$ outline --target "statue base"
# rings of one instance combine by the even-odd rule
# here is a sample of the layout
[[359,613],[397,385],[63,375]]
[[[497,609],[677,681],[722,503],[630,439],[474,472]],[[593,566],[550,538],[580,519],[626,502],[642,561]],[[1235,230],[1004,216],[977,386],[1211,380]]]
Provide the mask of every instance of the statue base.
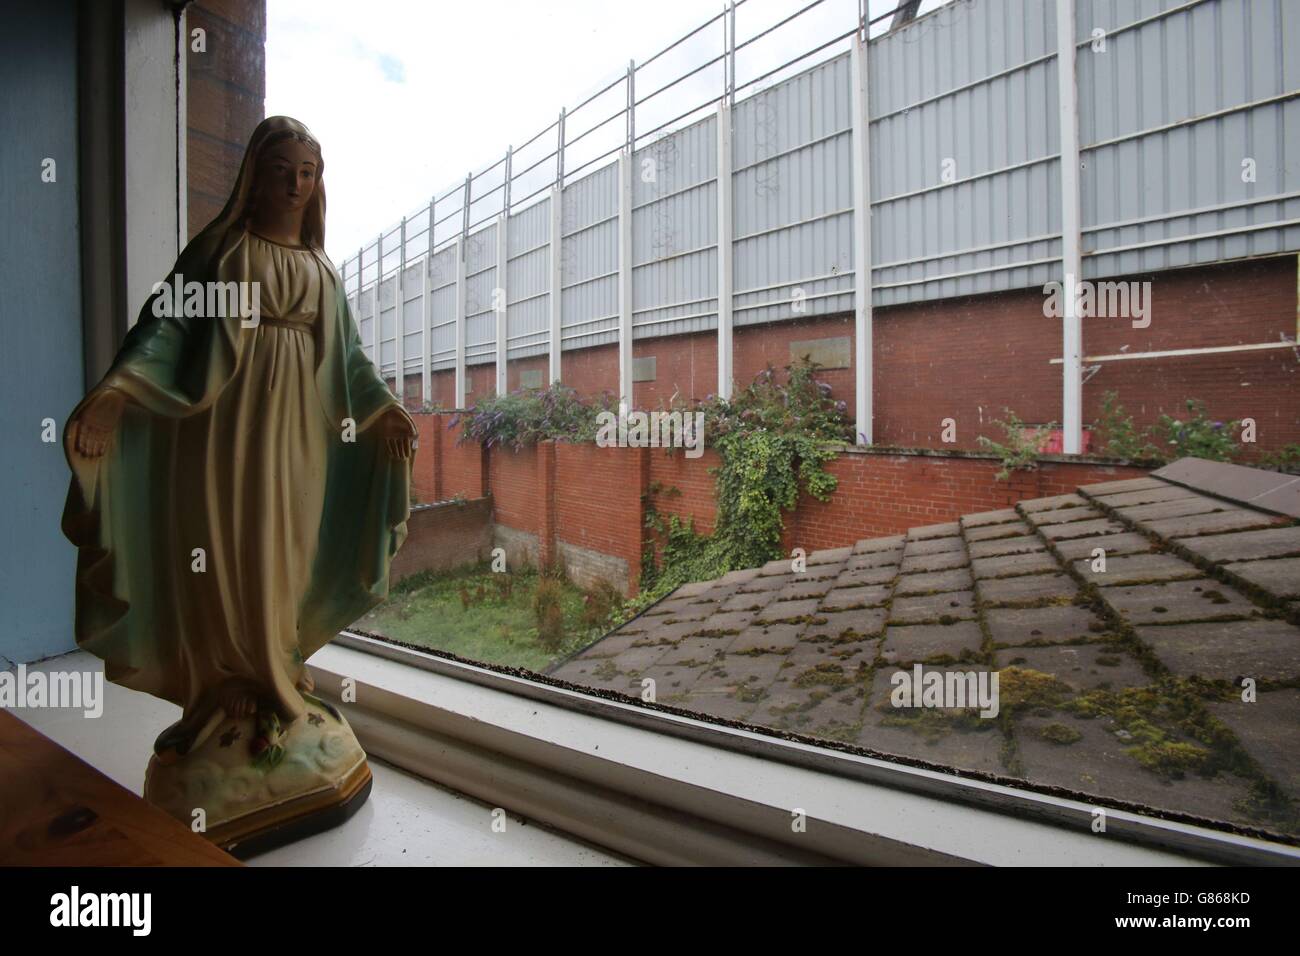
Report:
[[275,715],[223,719],[181,759],[165,765],[155,756],[150,760],[145,783],[144,798],[241,860],[341,824],[365,803],[373,783],[364,752],[343,716],[332,705],[306,694],[307,713],[282,730]]

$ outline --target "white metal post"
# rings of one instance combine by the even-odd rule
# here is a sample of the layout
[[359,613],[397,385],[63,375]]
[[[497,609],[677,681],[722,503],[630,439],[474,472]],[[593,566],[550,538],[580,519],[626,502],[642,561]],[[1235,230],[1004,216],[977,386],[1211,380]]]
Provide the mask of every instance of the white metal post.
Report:
[[496,344],[496,394],[499,396],[507,393],[508,330],[507,286],[508,258],[508,212],[504,211],[499,216],[497,227],[497,244],[496,287],[493,292],[493,304],[495,312]]
[[455,319],[455,403],[457,409],[464,409],[466,402],[466,374],[467,274],[466,253],[473,177],[472,173],[467,175],[463,196],[462,221],[461,234],[457,243],[457,273],[456,277],[457,297],[457,309]]
[[618,330],[620,413],[624,416],[632,409],[634,396],[633,379],[632,224],[632,156],[626,148],[619,153],[618,170],[619,204],[618,239],[618,295],[619,307]]
[[373,342],[374,362],[383,377],[382,345],[383,341],[382,331],[382,291],[383,269],[383,235],[382,230],[377,239],[377,260],[376,267],[377,271],[374,300]]
[[465,408],[466,392],[466,366],[465,362],[466,324],[466,279],[465,242],[463,238],[458,238],[456,242],[456,304],[455,327],[455,407],[459,409]]
[[400,402],[405,403],[405,283],[406,255],[406,217],[401,220],[399,239],[399,265],[395,282],[395,377],[394,381],[396,394]]
[[422,292],[421,383],[422,399],[425,404],[432,403],[431,382],[431,360],[433,315],[432,292],[433,288],[432,275],[434,248],[434,230],[436,198],[431,198],[428,209],[427,253],[422,271]]
[[732,111],[728,97],[724,96],[717,106],[717,170],[717,237],[718,263],[717,394],[719,398],[730,399],[732,393],[733,373],[733,228],[732,203],[733,199],[732,124]]
[[860,444],[871,444],[873,440],[873,321],[871,255],[871,213],[869,133],[868,60],[869,45],[864,30],[853,39],[851,58],[852,76],[852,161],[854,216],[853,220],[855,327],[855,353],[854,357],[855,383],[855,441]]
[[1062,414],[1063,450],[1066,454],[1079,454],[1082,449],[1082,331],[1076,284],[1081,277],[1080,203],[1075,30],[1074,0],[1057,0],[1058,92],[1060,142],[1062,253],[1062,295],[1064,302],[1062,324],[1063,394]]
[[562,212],[562,189],[558,184],[552,187],[550,198],[550,283],[549,312],[549,383],[561,382],[563,273],[562,264],[563,221]]
[[[360,338],[360,321],[362,317],[362,265],[363,247],[359,247],[356,263],[357,274],[356,275],[356,308],[354,318],[357,325],[358,338]],[[365,347],[365,343],[361,342],[363,351]]]

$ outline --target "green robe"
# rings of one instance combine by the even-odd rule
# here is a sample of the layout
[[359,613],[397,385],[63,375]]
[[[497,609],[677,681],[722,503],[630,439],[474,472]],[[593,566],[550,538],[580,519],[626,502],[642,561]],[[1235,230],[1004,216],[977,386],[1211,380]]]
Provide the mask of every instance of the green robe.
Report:
[[[309,336],[298,330],[241,327],[239,317],[157,317],[151,296],[104,380],[129,397],[110,449],[101,458],[82,458],[74,450],[71,429],[63,437],[73,476],[63,518],[63,532],[77,547],[75,635],[80,646],[104,660],[108,679],[181,705],[187,713],[225,677],[244,677],[262,685],[286,710],[304,661],[341,630],[386,598],[390,562],[406,535],[411,461],[389,458],[379,429],[371,427],[391,408],[401,407],[362,348],[337,272],[322,253],[306,253],[320,263],[319,315]],[[246,280],[250,270],[249,235],[240,229],[207,230],[187,246],[172,271],[187,282]],[[286,381],[277,381],[267,348],[292,341],[301,367]],[[208,567],[195,572],[194,546],[203,547]],[[356,426],[352,442],[344,439],[348,419]]]

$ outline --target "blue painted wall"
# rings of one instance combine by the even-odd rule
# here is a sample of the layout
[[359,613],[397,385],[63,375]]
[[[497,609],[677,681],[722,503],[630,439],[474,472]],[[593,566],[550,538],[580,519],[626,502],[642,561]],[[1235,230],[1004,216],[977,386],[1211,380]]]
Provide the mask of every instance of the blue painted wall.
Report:
[[[65,420],[83,392],[81,293],[78,214],[76,21],[74,0],[9,0],[0,37],[0,612],[0,655],[12,662],[29,661],[72,650],[74,548],[61,535],[59,524],[69,478],[59,439]],[[55,159],[57,181],[42,183],[42,160]],[[57,422],[55,442],[42,442],[42,420]]]

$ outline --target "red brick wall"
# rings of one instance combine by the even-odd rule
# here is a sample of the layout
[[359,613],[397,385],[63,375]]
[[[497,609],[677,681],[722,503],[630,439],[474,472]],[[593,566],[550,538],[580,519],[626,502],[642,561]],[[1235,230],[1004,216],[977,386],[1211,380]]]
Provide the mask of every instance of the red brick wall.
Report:
[[203,29],[206,34],[206,52],[189,52],[186,59],[186,123],[187,232],[190,240],[219,214],[229,196],[251,134],[264,115],[266,14],[265,0],[197,0],[186,9],[188,30]]
[[[1132,278],[1152,280],[1153,302],[1148,329],[1134,329],[1128,319],[1090,319],[1083,322],[1085,355],[1097,355],[1270,342],[1297,337],[1297,265],[1295,257],[1282,257]],[[1300,364],[1292,348],[1239,353],[1106,362],[1084,387],[1085,415],[1090,421],[1099,413],[1101,397],[1108,390],[1117,391],[1125,407],[1141,425],[1153,424],[1161,411],[1180,416],[1186,398],[1204,399],[1212,416],[1225,421],[1250,417],[1257,421],[1257,445],[1266,451],[1300,440]]]
[[642,496],[648,484],[648,449],[600,448],[594,445],[559,442],[555,444],[555,531],[557,539],[572,545],[622,558],[628,563],[629,583],[634,591],[639,577],[643,519]]
[[604,345],[595,347],[563,352],[561,363],[561,375],[563,384],[573,388],[583,397],[597,398],[606,391],[617,397],[619,388],[617,345]]
[[[1061,366],[1049,363],[1061,354],[1060,320],[1044,318],[1042,290],[1024,291],[875,310],[875,440],[879,444],[913,447],[977,448],[977,436],[1003,437],[990,422],[1003,417],[1008,406],[1026,423],[1061,421]],[[1296,336],[1296,261],[1293,256],[1126,278],[1151,282],[1150,327],[1135,330],[1129,318],[1086,318],[1083,323],[1085,356],[1279,341],[1279,335]],[[1085,422],[1091,424],[1099,413],[1102,394],[1113,390],[1138,425],[1153,425],[1162,412],[1179,416],[1188,397],[1204,400],[1211,416],[1224,420],[1252,417],[1259,423],[1258,446],[1266,451],[1300,439],[1300,368],[1291,349],[1102,362],[1084,386]],[[945,447],[940,437],[943,417],[957,421],[957,442]]]
[[678,401],[703,400],[717,391],[717,333],[689,335],[661,337],[634,342],[633,354],[635,358],[654,357],[656,361],[656,375],[654,381],[634,383],[634,407],[650,409],[670,406],[676,394]]
[[412,468],[412,490],[415,501],[422,503],[436,502],[443,499],[439,482],[439,463],[442,455],[441,446],[445,430],[443,415],[412,415],[418,431],[418,444]]
[[[447,498],[462,495],[467,498],[483,497],[489,493],[489,479],[486,453],[476,442],[457,443],[463,428],[459,423],[454,427],[448,426],[442,435],[441,484],[442,495]],[[444,423],[451,421],[452,415],[442,415]]]
[[408,534],[405,542],[393,559],[390,580],[394,583],[409,575],[427,570],[442,571],[489,558],[492,545],[492,508],[488,498],[470,501],[442,503],[413,510],[407,522]]
[[1033,473],[1016,472],[1007,482],[994,479],[1000,463],[988,458],[881,454],[849,452],[841,455],[828,469],[840,482],[827,503],[804,495],[794,513],[786,517],[785,548],[802,547],[809,551],[847,545],[862,538],[895,534],[913,527],[952,521],[962,515],[1005,508],[1020,500],[1069,493],[1080,485],[1141,476],[1148,470],[1136,467],[1045,461]]
[[[851,356],[855,337],[853,316],[839,316],[738,328],[734,330],[733,377],[737,384],[748,384],[770,364],[776,370],[790,364],[790,346],[792,342],[842,337],[849,337]],[[817,377],[832,386],[834,399],[846,401],[851,416],[855,400],[854,373],[852,368],[822,370]]]
[[489,473],[489,487],[495,503],[495,521],[509,527],[535,534],[539,532],[541,525],[541,513],[546,504],[541,493],[538,446],[517,450],[506,448],[495,449],[490,456]]

